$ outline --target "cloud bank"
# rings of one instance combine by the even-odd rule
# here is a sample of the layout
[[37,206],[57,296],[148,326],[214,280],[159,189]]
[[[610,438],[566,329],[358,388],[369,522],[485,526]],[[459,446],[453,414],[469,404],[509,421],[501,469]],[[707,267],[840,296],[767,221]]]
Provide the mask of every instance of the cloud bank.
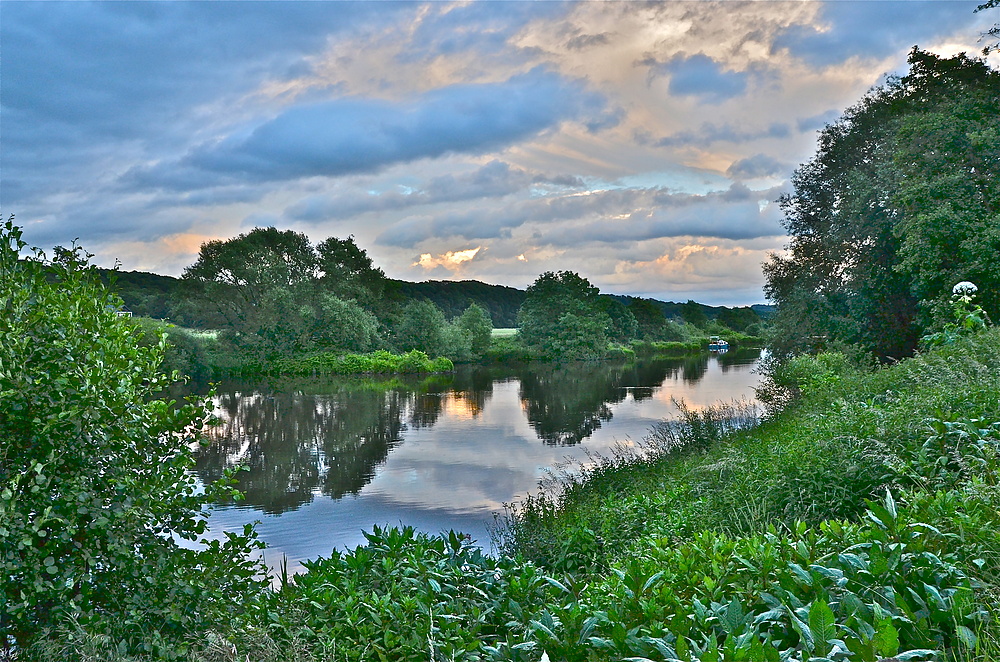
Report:
[[626,3],[555,2],[65,3],[5,2],[0,32],[5,48],[0,94],[4,124],[0,203],[24,225],[27,240],[44,247],[79,240],[101,263],[177,275],[194,260],[201,242],[229,237],[261,223],[308,233],[314,240],[352,234],[390,276],[397,278],[472,278],[524,288],[543,270],[574,269],[608,292],[731,305],[762,301],[760,262],[785,244],[776,199],[787,190],[792,170],[814,153],[816,133],[888,74],[901,72],[913,44],[944,55],[980,49],[977,39],[996,19],[990,12],[972,13],[978,2],[704,2]]

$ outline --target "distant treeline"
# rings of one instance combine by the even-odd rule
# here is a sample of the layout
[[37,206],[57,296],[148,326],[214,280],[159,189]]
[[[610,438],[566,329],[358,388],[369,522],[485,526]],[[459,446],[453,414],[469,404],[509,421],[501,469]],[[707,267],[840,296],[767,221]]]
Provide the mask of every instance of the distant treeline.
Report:
[[[517,314],[525,299],[525,290],[471,280],[412,282],[388,279],[385,296],[403,303],[413,300],[430,300],[450,319],[460,316],[472,302],[488,312],[496,328],[512,328],[517,326]],[[141,271],[118,271],[99,269],[100,275],[105,284],[115,281],[115,290],[130,312],[138,316],[166,319],[182,325],[197,328],[208,328],[212,326],[191,303],[183,279]],[[666,319],[687,320],[684,308],[700,310],[706,320],[719,320],[731,328],[741,330],[753,322],[769,318],[774,312],[774,306],[758,304],[747,307],[712,306],[693,302],[683,303],[646,299],[624,295],[607,295],[630,307],[639,301],[647,301],[660,310]],[[756,314],[752,317],[746,316],[747,309]]]

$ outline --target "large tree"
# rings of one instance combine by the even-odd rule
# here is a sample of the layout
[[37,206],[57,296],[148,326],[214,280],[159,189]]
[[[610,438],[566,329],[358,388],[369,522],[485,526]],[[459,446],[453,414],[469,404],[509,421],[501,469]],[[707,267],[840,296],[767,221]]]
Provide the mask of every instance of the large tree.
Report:
[[242,354],[244,359],[263,361],[315,349],[329,349],[345,351],[369,351],[379,343],[378,322],[370,311],[383,294],[385,277],[353,239],[328,238],[314,248],[305,234],[271,228],[257,228],[226,241],[218,240],[204,244],[196,262],[185,271],[184,278],[204,309],[211,310],[228,348]]
[[322,284],[325,290],[343,299],[355,300],[368,307],[376,305],[382,297],[385,287],[386,276],[382,270],[374,266],[373,261],[364,250],[357,246],[353,236],[346,239],[331,237],[318,244],[316,248]]
[[518,314],[519,327],[518,332],[521,341],[544,356],[570,360],[599,358],[605,354],[608,340],[607,331],[611,319],[602,311],[599,296],[599,290],[586,279],[573,272],[543,272],[527,290],[525,299]]
[[913,351],[921,334],[934,325],[936,303],[946,299],[954,282],[973,279],[985,294],[983,305],[992,317],[1000,310],[1000,214],[1000,75],[982,61],[961,55],[945,59],[914,49],[909,58],[910,73],[876,88],[821,133],[816,156],[792,175],[793,193],[781,198],[785,227],[791,236],[787,256],[773,255],[764,266],[767,296],[779,305],[773,328],[773,349],[782,356],[814,347],[818,338],[857,344],[883,358],[899,358]]

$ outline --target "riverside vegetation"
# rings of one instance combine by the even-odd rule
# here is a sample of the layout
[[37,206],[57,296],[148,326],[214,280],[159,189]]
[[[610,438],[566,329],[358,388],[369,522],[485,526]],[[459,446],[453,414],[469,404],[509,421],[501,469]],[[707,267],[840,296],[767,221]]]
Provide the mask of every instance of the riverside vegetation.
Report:
[[[510,508],[496,525],[497,557],[487,556],[459,532],[430,537],[407,527],[371,530],[367,545],[309,562],[303,575],[266,579],[249,559],[255,545],[252,529],[188,550],[177,539],[204,537],[203,504],[231,493],[230,476],[200,494],[189,476],[194,431],[207,420],[203,403],[157,401],[166,379],[158,372],[165,340],[141,347],[137,328],[113,314],[118,300],[96,284],[78,249],[57,251],[54,260],[17,260],[21,231],[8,220],[0,239],[0,571],[5,576],[0,607],[3,654],[14,660],[443,660],[659,660],[672,662],[940,660],[982,662],[1000,659],[1000,334],[989,320],[998,316],[995,257],[997,150],[996,73],[963,56],[946,60],[914,51],[911,75],[874,92],[822,135],[823,157],[796,173],[796,193],[785,201],[794,250],[765,270],[779,310],[776,360],[758,397],[765,409],[741,403],[694,411],[654,427],[643,443],[553,474],[547,489]],[[563,303],[549,339],[583,359],[613,327],[585,323],[599,300],[585,279],[562,273],[542,275],[538,290],[561,286],[578,294]],[[878,184],[851,197],[851,208],[812,194],[826,177],[849,188],[861,180]],[[877,140],[852,144],[867,108],[879,109]],[[880,221],[870,242],[843,242],[867,219]],[[874,179],[825,167],[833,163],[873,164]],[[928,233],[934,217],[954,222],[946,237]],[[849,158],[852,149],[870,149],[872,158]],[[943,120],[954,104],[963,122]]]
[[[227,490],[226,481],[199,496],[191,481],[188,436],[205,414],[194,400],[180,407],[148,398],[163,379],[154,377],[161,347],[138,348],[133,325],[115,316],[112,296],[91,284],[79,262],[63,255],[56,284],[9,248],[4,251],[4,327],[0,545],[5,582],[1,615],[8,657],[24,660],[537,660],[544,653],[554,660],[873,660],[895,654],[901,659],[991,660],[1000,654],[997,594],[1000,574],[1000,360],[994,350],[1000,334],[985,323],[926,353],[876,371],[858,368],[840,353],[800,357],[776,371],[763,401],[783,405],[762,420],[745,404],[686,413],[680,422],[658,425],[641,448],[598,459],[512,510],[497,532],[498,557],[489,557],[458,533],[430,537],[407,528],[371,531],[366,546],[310,562],[304,575],[279,577],[274,590],[245,555],[255,547],[252,530],[190,551],[162,532],[196,538],[205,532],[199,506]],[[2,247],[17,241],[18,230],[8,223]]]
[[[704,352],[710,334],[726,335],[732,346],[760,344],[764,321],[753,308],[710,308],[689,300],[685,305],[603,295],[584,278],[573,272],[544,273],[525,291],[473,282],[408,284],[388,279],[353,239],[329,238],[315,245],[303,234],[271,228],[256,228],[235,238],[204,243],[198,258],[179,281],[146,274],[120,274],[124,284],[119,288],[114,271],[102,278],[122,293],[139,314],[171,314],[188,328],[140,317],[149,344],[157,342],[160,332],[167,335],[168,364],[193,377],[274,374],[349,374],[379,372],[438,372],[452,370],[454,363],[542,360],[564,361],[630,357],[635,354]],[[516,336],[492,339],[492,330],[496,321],[517,325]],[[676,318],[667,319],[664,309],[670,309]]]

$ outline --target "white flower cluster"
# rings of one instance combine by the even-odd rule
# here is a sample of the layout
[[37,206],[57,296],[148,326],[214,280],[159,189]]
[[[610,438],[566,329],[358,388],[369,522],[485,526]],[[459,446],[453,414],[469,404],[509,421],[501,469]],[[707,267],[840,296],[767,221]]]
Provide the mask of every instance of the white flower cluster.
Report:
[[968,296],[974,294],[978,291],[978,287],[974,283],[967,281],[963,281],[956,284],[953,288],[953,294],[960,296]]

